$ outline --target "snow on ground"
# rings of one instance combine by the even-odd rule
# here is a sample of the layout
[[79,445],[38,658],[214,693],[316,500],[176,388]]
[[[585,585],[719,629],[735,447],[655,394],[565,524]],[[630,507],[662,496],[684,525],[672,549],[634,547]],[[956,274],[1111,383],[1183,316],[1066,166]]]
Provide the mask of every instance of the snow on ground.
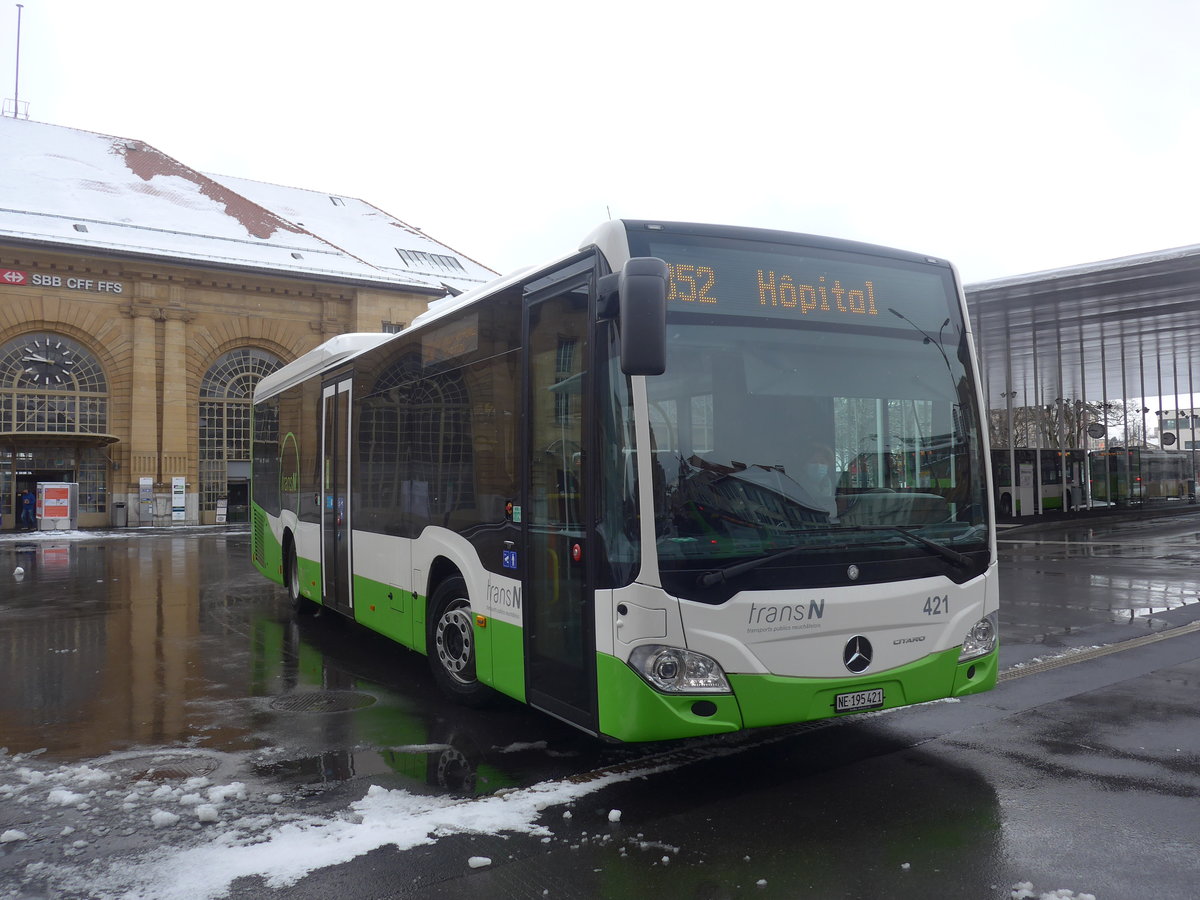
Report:
[[[5,830],[0,839],[10,848],[29,842],[61,841],[63,862],[29,862],[19,874],[25,885],[43,884],[58,892],[101,900],[216,900],[227,893],[235,879],[260,875],[271,888],[287,887],[318,868],[341,864],[389,844],[403,851],[455,834],[552,836],[552,831],[538,820],[546,808],[570,804],[611,784],[640,778],[683,764],[682,760],[648,762],[644,767],[602,774],[584,782],[547,782],[479,798],[415,795],[403,790],[371,786],[364,797],[327,816],[295,813],[275,795],[237,781],[220,784],[200,775],[175,784],[141,780],[129,783],[97,759],[86,765],[39,764],[35,754],[9,755],[0,749],[0,799],[28,812],[28,824]],[[114,838],[136,848],[133,857],[110,852]],[[485,866],[482,856],[463,865]],[[54,857],[42,848],[37,855],[40,860]],[[71,813],[66,820],[54,810]]]
[[[259,877],[271,888],[287,888],[317,869],[346,863],[373,850],[393,846],[402,851],[432,843],[452,835],[529,835],[548,843],[554,838],[551,823],[572,821],[571,804],[612,784],[639,779],[684,765],[697,758],[694,753],[662,754],[634,767],[599,771],[580,781],[546,782],[476,798],[422,795],[372,785],[360,799],[319,814],[296,810],[315,806],[297,793],[282,796],[277,786],[233,777],[248,770],[246,757],[228,753],[212,775],[156,780],[157,769],[178,769],[186,758],[209,759],[219,755],[209,751],[171,750],[117,753],[83,763],[59,765],[37,753],[11,755],[0,747],[0,802],[7,819],[0,833],[0,898],[18,898],[34,894],[100,900],[216,900],[227,895],[237,879]],[[1011,886],[1010,900],[1097,900],[1094,894],[1063,889],[1038,891],[1027,881]],[[640,839],[630,848],[661,854],[660,865],[669,865],[682,848]],[[491,866],[491,857],[475,855],[461,859],[464,870]],[[735,752],[724,746],[708,748],[702,758]],[[607,823],[620,823],[621,810],[609,808]],[[542,815],[553,806],[563,808],[562,814]],[[141,768],[130,768],[130,759],[137,759]],[[612,836],[596,834],[603,844]]]
[[1013,886],[1010,894],[1011,900],[1097,900],[1094,894],[1084,892],[1076,893],[1068,889],[1057,889],[1052,891],[1038,893],[1031,882],[1021,882]]
[[191,536],[207,533],[250,533],[247,525],[232,526],[224,525],[196,526],[165,527],[151,526],[104,529],[42,530],[29,531],[21,530],[0,531],[0,543],[47,542],[64,541],[130,539],[154,535],[159,536],[166,535]]

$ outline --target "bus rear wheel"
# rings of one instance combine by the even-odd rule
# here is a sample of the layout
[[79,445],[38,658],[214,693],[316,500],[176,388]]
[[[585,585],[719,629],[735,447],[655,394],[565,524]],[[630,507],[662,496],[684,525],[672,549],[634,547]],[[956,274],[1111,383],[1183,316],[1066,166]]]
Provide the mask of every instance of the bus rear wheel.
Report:
[[285,543],[284,554],[284,583],[290,604],[295,613],[304,613],[316,605],[300,594],[300,580],[298,560],[294,542],[289,538]]
[[476,678],[475,638],[469,599],[464,580],[456,576],[443,581],[434,592],[430,602],[428,646],[428,657],[434,678],[441,690],[462,704],[470,706],[484,705],[490,697],[490,690]]

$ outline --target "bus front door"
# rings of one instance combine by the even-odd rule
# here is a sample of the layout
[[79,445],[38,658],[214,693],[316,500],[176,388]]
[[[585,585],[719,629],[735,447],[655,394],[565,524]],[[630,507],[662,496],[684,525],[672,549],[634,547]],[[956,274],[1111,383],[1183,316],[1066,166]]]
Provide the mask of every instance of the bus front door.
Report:
[[322,603],[349,614],[353,608],[351,566],[350,450],[350,422],[352,378],[324,384],[321,422],[322,432],[321,477],[322,483],[321,506],[321,565],[323,582]]
[[588,502],[583,467],[589,405],[587,367],[588,281],[578,276],[529,300],[527,308],[528,344],[526,493],[522,519],[525,545],[524,576],[524,607],[527,699],[530,704],[591,731],[595,729],[595,642],[586,521]]

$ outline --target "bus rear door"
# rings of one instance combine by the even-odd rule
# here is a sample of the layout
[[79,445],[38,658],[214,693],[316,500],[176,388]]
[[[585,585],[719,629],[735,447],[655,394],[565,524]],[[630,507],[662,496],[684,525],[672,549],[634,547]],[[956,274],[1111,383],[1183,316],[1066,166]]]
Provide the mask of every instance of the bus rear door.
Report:
[[326,605],[349,614],[353,607],[351,567],[351,525],[352,511],[350,503],[350,436],[352,377],[345,377],[325,384],[322,392],[321,441],[321,565],[323,582],[322,601]]

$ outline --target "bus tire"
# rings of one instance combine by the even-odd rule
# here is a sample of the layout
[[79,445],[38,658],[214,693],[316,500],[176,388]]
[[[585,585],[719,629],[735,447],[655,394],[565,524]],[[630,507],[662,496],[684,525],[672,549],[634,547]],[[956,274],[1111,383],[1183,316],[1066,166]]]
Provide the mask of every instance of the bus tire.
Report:
[[300,580],[297,554],[294,541],[289,534],[284,543],[284,555],[283,576],[289,602],[293,612],[300,614],[308,611],[313,608],[314,604],[300,594]]
[[468,706],[482,706],[490,699],[491,693],[487,686],[478,681],[476,674],[475,637],[469,598],[464,580],[459,575],[442,581],[434,591],[429,603],[427,651],[430,665],[435,681],[443,692],[461,704]]

